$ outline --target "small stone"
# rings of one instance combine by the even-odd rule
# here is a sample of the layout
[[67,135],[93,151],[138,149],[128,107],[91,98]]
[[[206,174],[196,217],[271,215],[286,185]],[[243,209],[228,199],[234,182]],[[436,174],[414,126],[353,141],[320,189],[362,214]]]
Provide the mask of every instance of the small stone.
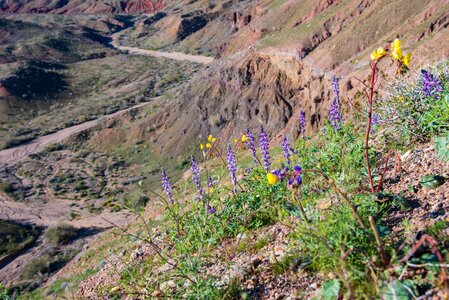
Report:
[[174,281],[170,280],[170,281],[165,282],[160,285],[160,290],[165,292],[169,290],[169,289],[172,290],[176,288],[176,285]]

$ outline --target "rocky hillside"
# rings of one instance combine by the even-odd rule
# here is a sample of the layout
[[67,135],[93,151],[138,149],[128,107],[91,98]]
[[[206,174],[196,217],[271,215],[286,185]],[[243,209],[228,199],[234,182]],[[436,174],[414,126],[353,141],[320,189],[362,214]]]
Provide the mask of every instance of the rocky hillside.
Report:
[[0,3],[0,13],[9,14],[40,13],[63,14],[136,14],[145,13],[150,14],[158,11],[164,8],[165,4],[165,0],[158,0],[154,1],[150,0],[141,0],[119,1],[110,0],[102,1],[60,0],[56,1],[40,0],[2,0]]
[[[165,13],[124,32],[125,40],[140,47],[215,54],[218,59],[200,72],[182,89],[176,101],[167,105],[166,113],[148,121],[148,129],[142,133],[157,141],[159,149],[179,155],[192,140],[212,132],[217,133],[231,129],[241,132],[247,127],[255,128],[262,124],[274,135],[286,133],[295,139],[299,133],[297,129],[299,110],[305,110],[307,118],[307,132],[316,131],[326,118],[332,97],[330,81],[334,75],[341,78],[343,95],[355,101],[360,100],[359,89],[363,86],[356,77],[367,83],[369,72],[367,58],[371,49],[388,44],[397,36],[408,42],[404,52],[411,51],[418,59],[413,61],[411,69],[416,70],[422,61],[439,59],[449,54],[446,37],[449,32],[449,3],[445,1],[392,1],[374,0],[358,2],[350,1],[242,1],[210,4],[202,2],[169,4]],[[164,133],[156,139],[152,136],[158,132],[155,128]],[[187,26],[191,30],[186,33],[186,26],[189,22],[201,25]],[[345,110],[350,111],[345,100],[343,106]]]

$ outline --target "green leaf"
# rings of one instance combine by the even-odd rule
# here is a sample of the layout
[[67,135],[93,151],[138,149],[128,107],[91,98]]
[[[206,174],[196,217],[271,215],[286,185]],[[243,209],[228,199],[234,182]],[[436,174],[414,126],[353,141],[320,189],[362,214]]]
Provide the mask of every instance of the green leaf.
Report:
[[424,175],[421,180],[421,185],[425,188],[430,189],[434,189],[444,184],[445,180],[446,179],[442,176],[438,175]]
[[314,298],[312,299],[321,300],[334,300],[338,298],[340,290],[340,283],[337,279],[333,279],[335,280],[326,281],[322,286],[316,293]]
[[447,135],[434,138],[434,143],[435,149],[437,156],[441,161],[445,162],[449,162],[449,134],[447,134]]
[[410,300],[415,298],[418,294],[417,288],[415,284],[411,281],[409,280],[405,280],[407,281],[394,281],[388,284],[388,286],[383,288],[383,295],[382,299],[387,300]]

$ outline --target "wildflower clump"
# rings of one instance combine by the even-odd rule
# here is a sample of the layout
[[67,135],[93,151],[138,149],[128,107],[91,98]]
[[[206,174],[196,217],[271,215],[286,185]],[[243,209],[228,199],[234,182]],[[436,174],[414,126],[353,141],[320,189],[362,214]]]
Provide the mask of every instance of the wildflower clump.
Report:
[[246,131],[246,144],[251,152],[254,163],[257,167],[258,163],[259,165],[258,161],[255,144],[255,139],[253,134],[251,130],[248,128]]
[[300,134],[302,137],[303,139],[305,136],[306,120],[306,116],[305,111],[301,111],[299,117],[299,124]]
[[387,54],[387,51],[382,47],[380,47],[373,51],[373,53],[371,55],[371,60],[378,60],[383,57]]
[[173,196],[171,183],[167,175],[165,170],[163,170],[162,173],[162,185],[163,189],[167,195],[170,202],[170,203],[174,203],[174,199]]
[[273,185],[277,183],[279,181],[279,177],[275,174],[271,172],[267,173],[267,181],[269,185]]
[[198,164],[194,158],[192,157],[190,161],[191,169],[191,176],[192,180],[196,187],[198,192],[199,196],[200,199],[204,197],[204,192],[202,187],[201,182],[200,170]]
[[268,135],[265,131],[263,127],[261,125],[260,134],[260,142],[259,140],[260,145],[260,149],[262,156],[263,161],[265,170],[267,172],[269,172],[271,167],[269,148],[269,140]]
[[[399,39],[395,39],[390,45],[391,49],[391,57],[397,64],[397,74],[402,74],[407,73],[410,62],[412,53],[410,52],[403,56],[401,45],[401,41]],[[380,47],[373,51],[370,58],[377,63],[379,61],[387,55],[387,49],[383,48],[384,47]]]
[[231,177],[231,181],[233,185],[236,185],[237,183],[237,179],[236,174],[237,168],[235,156],[234,152],[231,147],[232,146],[228,145],[227,152],[227,157],[228,169]]
[[421,78],[420,78],[422,86],[422,90],[425,94],[426,96],[431,97],[438,99],[440,95],[443,91],[443,88],[442,83],[438,76],[437,76],[433,74],[429,71],[423,69],[422,71],[421,69]]
[[218,140],[217,139],[216,137],[213,137],[213,135],[209,135],[207,139],[207,142],[203,143],[200,143],[200,150],[204,150],[205,148],[208,149],[212,147],[213,143],[214,143]]
[[343,122],[341,110],[340,112],[340,93],[339,82],[338,78],[334,76],[332,79],[332,89],[335,95],[332,102],[330,107],[328,119],[330,124],[334,129],[339,130],[341,129],[341,126]]
[[288,165],[290,165],[290,158],[292,154],[291,151],[291,147],[290,143],[287,138],[288,137],[284,137],[282,143],[282,148],[283,150],[284,156]]

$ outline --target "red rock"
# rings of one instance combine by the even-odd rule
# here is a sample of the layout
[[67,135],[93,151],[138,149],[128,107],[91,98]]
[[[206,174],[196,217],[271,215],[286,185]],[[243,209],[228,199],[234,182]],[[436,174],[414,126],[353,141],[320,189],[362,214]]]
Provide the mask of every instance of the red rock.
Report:
[[154,13],[163,9],[166,5],[165,0],[140,0],[118,1],[104,0],[100,2],[76,0],[61,1],[35,0],[10,0],[0,4],[0,14],[29,13],[40,13],[63,14],[118,14],[127,13],[131,14],[146,13]]

